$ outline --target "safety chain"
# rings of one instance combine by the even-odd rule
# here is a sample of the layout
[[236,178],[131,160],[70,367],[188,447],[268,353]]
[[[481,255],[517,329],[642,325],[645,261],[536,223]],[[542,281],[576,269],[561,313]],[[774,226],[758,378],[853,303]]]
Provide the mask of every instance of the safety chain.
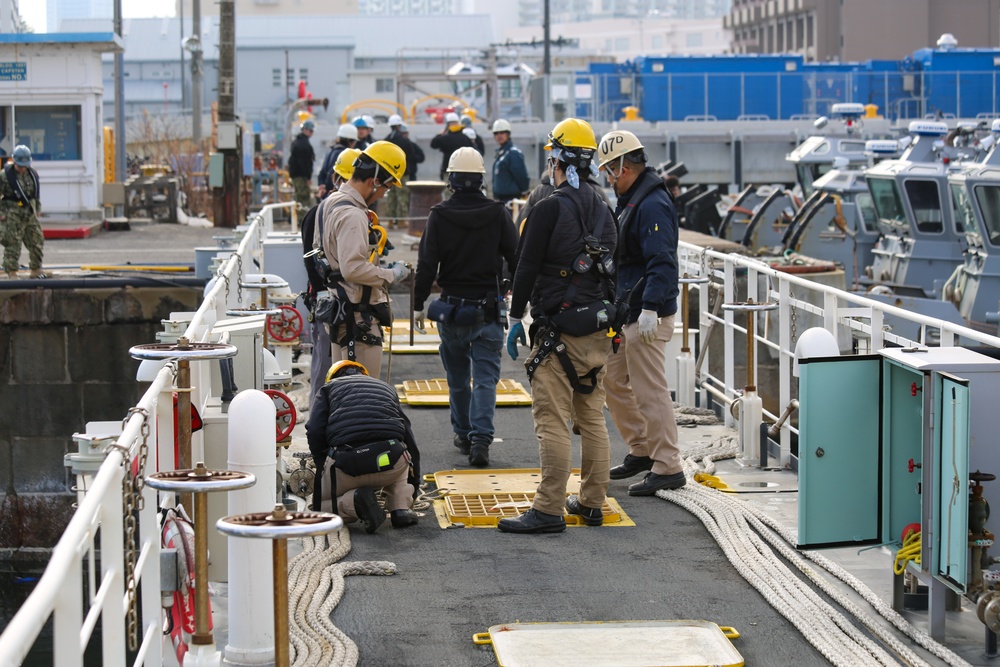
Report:
[[[242,256],[236,252],[235,256],[237,261],[237,277],[238,303],[242,306],[242,292],[243,290],[242,285],[243,277]],[[228,292],[227,297],[228,299]]]
[[145,485],[144,473],[148,452],[148,438],[150,433],[149,414],[147,410],[137,407],[132,407],[123,421],[124,426],[134,413],[142,414],[143,418],[141,429],[142,440],[139,451],[137,467],[135,473],[126,449],[123,459],[124,472],[123,479],[123,513],[125,528],[125,559],[126,593],[128,598],[127,617],[127,638],[129,651],[137,651],[139,638],[138,621],[137,585],[135,578],[138,545],[137,522],[136,513],[144,508],[144,499],[141,495]]
[[789,290],[789,299],[791,303],[789,305],[791,325],[791,338],[790,340],[793,347],[796,342],[797,334],[797,322],[796,317],[797,309],[794,302],[795,300],[794,294]]

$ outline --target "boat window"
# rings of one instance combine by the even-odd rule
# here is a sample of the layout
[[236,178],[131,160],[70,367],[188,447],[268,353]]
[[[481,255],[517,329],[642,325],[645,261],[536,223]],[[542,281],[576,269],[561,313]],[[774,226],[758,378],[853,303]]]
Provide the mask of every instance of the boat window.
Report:
[[1000,186],[988,185],[977,185],[974,190],[991,245],[1000,245]]
[[893,179],[875,178],[869,176],[867,181],[875,209],[879,219],[890,223],[906,225],[906,217],[897,185]]
[[807,198],[813,194],[814,190],[814,184],[815,177],[810,165],[799,163],[801,164],[796,165],[797,178],[803,193],[803,196]]
[[865,142],[857,142],[843,141],[840,145],[841,152],[863,153],[865,149]]
[[855,198],[864,228],[867,232],[872,233],[876,232],[878,219],[873,203],[872,196],[868,193],[858,193]]
[[937,181],[921,180],[908,180],[903,184],[915,219],[917,231],[927,233],[938,233],[943,232],[943,213]]
[[964,184],[950,184],[953,208],[955,212],[956,224],[960,232],[968,234],[978,234],[979,230],[976,222],[975,215],[970,197]]

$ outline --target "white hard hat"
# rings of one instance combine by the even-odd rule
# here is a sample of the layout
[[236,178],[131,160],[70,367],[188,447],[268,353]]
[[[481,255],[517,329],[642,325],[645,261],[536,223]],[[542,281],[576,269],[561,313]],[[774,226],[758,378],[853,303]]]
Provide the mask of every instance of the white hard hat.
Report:
[[476,139],[477,135],[474,129],[470,127],[466,127],[462,129],[462,133],[470,139],[474,141]]
[[598,145],[598,165],[600,169],[610,162],[627,154],[636,150],[642,150],[644,147],[638,139],[633,133],[626,131],[613,131],[604,135],[601,139]]
[[471,147],[462,147],[453,152],[449,160],[447,171],[449,173],[476,173],[485,174],[484,160],[477,150]]
[[340,126],[338,130],[337,136],[339,139],[358,140],[358,135],[357,128],[354,124],[346,123]]
[[456,123],[460,122],[458,114],[453,112],[445,113],[444,120],[446,124]]
[[505,119],[500,118],[493,123],[492,129],[492,133],[505,132],[511,133],[511,126],[509,122]]
[[402,125],[403,121],[402,117],[398,114],[393,114],[389,116],[388,123],[389,126],[395,126]]
[[362,117],[366,125],[370,129],[374,129],[376,124],[374,118],[370,115],[363,115]]

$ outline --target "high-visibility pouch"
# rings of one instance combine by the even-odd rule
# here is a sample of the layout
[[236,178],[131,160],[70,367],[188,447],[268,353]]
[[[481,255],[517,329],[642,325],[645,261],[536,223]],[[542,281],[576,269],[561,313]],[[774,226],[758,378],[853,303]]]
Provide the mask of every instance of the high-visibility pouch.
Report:
[[334,466],[347,474],[354,477],[381,472],[391,469],[395,465],[406,450],[405,444],[395,439],[388,440],[371,443],[348,449],[344,448],[336,450]]

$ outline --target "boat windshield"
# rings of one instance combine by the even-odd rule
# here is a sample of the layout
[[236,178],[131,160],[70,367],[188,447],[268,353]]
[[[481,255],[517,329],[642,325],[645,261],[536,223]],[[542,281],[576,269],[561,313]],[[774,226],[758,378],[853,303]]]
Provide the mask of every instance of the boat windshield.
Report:
[[[814,182],[817,178],[830,169],[833,165],[823,165],[815,163],[811,164],[800,164],[796,165],[798,182],[805,198],[809,198],[815,190]],[[826,170],[821,171],[821,166],[826,166]]]
[[976,196],[985,224],[990,244],[996,246],[1000,246],[1000,185],[977,185],[974,189]]
[[943,233],[943,213],[937,181],[911,179],[904,182],[905,191],[915,218],[917,231],[925,233]]
[[872,198],[874,207],[879,220],[897,226],[907,226],[906,217],[898,187],[895,181],[890,178],[876,178],[869,176],[867,181]]
[[956,222],[965,234],[979,234],[979,229],[976,220],[971,200],[964,184],[950,184],[952,198],[952,202],[956,217]]
[[872,233],[877,232],[877,227],[878,217],[873,202],[871,194],[865,192],[856,194],[855,201],[859,211],[864,228],[867,232]]

